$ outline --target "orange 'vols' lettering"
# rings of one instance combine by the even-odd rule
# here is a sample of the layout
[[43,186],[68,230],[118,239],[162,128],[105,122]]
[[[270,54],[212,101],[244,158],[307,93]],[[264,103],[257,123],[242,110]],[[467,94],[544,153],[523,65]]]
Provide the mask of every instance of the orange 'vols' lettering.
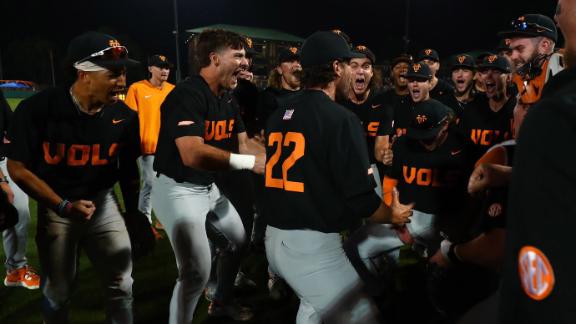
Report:
[[[233,118],[232,120],[207,121],[205,121],[205,132],[204,139],[208,141],[209,140],[215,140],[217,141],[229,138],[232,136],[232,133],[234,122]],[[228,127],[226,126],[228,122]]]
[[405,135],[407,130],[406,128],[397,128],[396,131],[396,135],[399,137]]
[[[304,192],[304,183],[295,181],[288,180],[288,172],[304,154],[305,150],[305,139],[303,134],[295,132],[288,132],[284,138],[283,144],[282,145],[283,134],[279,132],[272,132],[268,138],[268,147],[272,147],[276,145],[276,150],[267,162],[265,170],[265,186],[274,188],[283,189],[287,191],[298,192]],[[273,178],[272,175],[273,169],[281,157],[282,146],[290,146],[291,142],[295,144],[294,149],[282,164],[282,179]]]
[[43,143],[44,158],[47,164],[51,165],[55,165],[59,163],[61,161],[65,154],[65,150],[66,150],[65,144],[57,144],[57,151],[55,156],[51,156],[50,153],[50,143],[46,142]]
[[370,122],[367,126],[367,131],[369,136],[374,137],[377,135],[377,131],[379,126],[379,122]]
[[[51,143],[47,142],[43,143],[44,158],[46,163],[50,165],[56,165],[60,163],[66,155],[66,164],[70,166],[83,166],[89,164],[95,166],[99,166],[108,164],[109,160],[101,155],[101,144],[95,144],[91,145],[85,144],[72,144],[66,151],[66,144],[56,143],[56,154],[51,156],[50,149]],[[118,149],[118,143],[113,143],[108,150],[108,158],[115,156]]]
[[[475,129],[471,129],[471,139],[475,144],[485,146],[490,146],[494,144],[501,134],[501,130],[489,130]],[[502,140],[508,139],[508,132],[503,134]]]
[[416,185],[423,186],[427,186],[438,187],[455,184],[460,178],[461,171],[457,170],[448,170],[443,172],[439,170],[435,169],[423,168],[417,168],[413,167],[403,166],[403,174],[405,183],[409,184],[413,184],[415,182]]
[[[87,145],[73,144],[75,145],[71,145],[68,151],[67,158],[67,164],[71,166],[81,166],[86,165],[89,159],[90,153],[90,147],[91,146]],[[78,160],[77,157],[77,152],[81,152],[80,158]]]

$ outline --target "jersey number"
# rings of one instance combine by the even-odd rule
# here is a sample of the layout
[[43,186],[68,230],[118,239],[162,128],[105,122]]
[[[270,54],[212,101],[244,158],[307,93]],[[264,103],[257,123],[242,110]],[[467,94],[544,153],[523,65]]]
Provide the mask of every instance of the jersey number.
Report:
[[[272,147],[276,145],[276,150],[269,160],[266,164],[265,177],[265,186],[273,188],[283,189],[287,191],[298,192],[304,192],[304,183],[288,180],[288,170],[293,167],[297,160],[301,158],[304,154],[305,148],[305,138],[301,133],[293,132],[289,132],[284,136],[279,132],[274,132],[269,135],[267,146]],[[282,146],[286,147],[290,145],[290,143],[295,143],[294,149],[290,155],[286,158],[282,164],[282,179],[272,178],[272,171],[274,167],[279,161],[282,151]]]

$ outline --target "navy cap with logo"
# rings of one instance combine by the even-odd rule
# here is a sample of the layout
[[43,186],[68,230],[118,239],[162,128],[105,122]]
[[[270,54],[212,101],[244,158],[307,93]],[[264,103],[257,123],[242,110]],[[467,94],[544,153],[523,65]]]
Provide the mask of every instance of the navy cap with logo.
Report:
[[414,63],[409,66],[407,71],[405,77],[406,78],[410,80],[417,80],[424,81],[431,80],[432,78],[432,73],[428,65],[422,62],[417,62],[419,63]]
[[544,15],[538,14],[526,14],[519,17],[511,22],[511,29],[497,33],[500,38],[534,37],[539,37],[541,36],[549,38],[556,42],[558,37],[556,25],[552,19]]
[[156,67],[172,69],[175,66],[163,55],[157,55],[159,54],[149,57],[148,62],[148,66],[156,66]]
[[424,140],[434,138],[439,132],[446,121],[448,121],[450,114],[450,109],[439,101],[432,99],[424,101],[415,104],[412,111],[412,119],[409,127],[406,133],[407,136],[413,139]]
[[281,48],[278,53],[277,61],[278,65],[285,62],[300,61],[300,54],[297,47],[290,47],[288,48]]
[[451,58],[449,62],[449,65],[452,71],[453,70],[463,68],[465,69],[474,70],[476,69],[476,66],[474,58],[470,55],[466,54],[459,54],[452,57]]
[[498,70],[504,73],[511,73],[511,67],[509,61],[505,57],[498,55],[489,55],[484,57],[483,61],[478,65],[478,70],[483,71],[483,70],[494,69]]
[[347,43],[348,43],[351,48],[352,46],[351,39],[346,33],[339,29],[333,29],[332,32],[340,36],[345,39]]
[[417,56],[417,60],[420,61],[427,59],[432,60],[436,62],[438,62],[440,61],[438,52],[436,50],[428,48],[427,48],[420,51]]
[[397,64],[402,63],[412,64],[413,63],[413,59],[411,55],[407,54],[402,54],[393,59],[391,66],[392,70]]
[[367,58],[372,62],[370,63],[375,64],[376,60],[375,54],[368,48],[366,46],[362,45],[358,45],[354,47],[353,51],[357,53],[363,54],[365,58]]
[[69,44],[66,59],[72,64],[88,61],[105,68],[111,68],[115,67],[136,65],[140,62],[128,58],[128,51],[126,47],[121,45],[117,39],[109,35],[97,32],[88,32],[74,38]]
[[329,31],[318,31],[307,38],[303,44],[301,50],[301,64],[303,68],[328,64],[335,60],[344,59],[360,58],[365,57],[363,54],[352,52],[348,44],[344,38],[333,32]]

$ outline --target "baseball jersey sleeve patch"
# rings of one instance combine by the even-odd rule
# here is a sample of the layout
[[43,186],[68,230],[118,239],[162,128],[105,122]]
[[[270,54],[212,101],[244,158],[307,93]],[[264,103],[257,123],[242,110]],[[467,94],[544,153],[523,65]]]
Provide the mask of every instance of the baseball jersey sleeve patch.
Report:
[[177,125],[180,126],[189,126],[195,123],[193,122],[195,121],[179,121]]
[[531,246],[524,246],[520,251],[518,257],[518,269],[522,287],[525,293],[531,298],[539,302],[549,296],[553,289],[555,284],[555,278],[553,269],[546,255],[538,248]]
[[294,109],[287,109],[287,111],[286,109],[283,117],[283,120],[289,120],[291,119],[294,112]]

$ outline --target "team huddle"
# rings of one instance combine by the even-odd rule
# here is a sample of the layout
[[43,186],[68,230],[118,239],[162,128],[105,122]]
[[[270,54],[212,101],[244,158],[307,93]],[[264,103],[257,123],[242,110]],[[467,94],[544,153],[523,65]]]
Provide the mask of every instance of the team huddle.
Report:
[[[132,260],[147,256],[165,232],[175,255],[178,273],[170,303],[168,323],[191,323],[200,297],[210,299],[209,316],[227,316],[237,321],[251,321],[256,314],[234,297],[234,285],[246,279],[240,269],[251,248],[265,246],[271,295],[279,287],[292,290],[301,301],[295,319],[297,323],[379,323],[402,322],[394,313],[395,275],[408,254],[427,266],[417,275],[427,277],[427,293],[442,324],[480,318],[492,324],[496,310],[479,315],[482,304],[502,297],[501,304],[523,297],[530,301],[501,313],[503,323],[517,322],[518,313],[511,310],[531,307],[531,300],[555,299],[549,263],[541,277],[534,278],[534,262],[549,261],[539,249],[521,250],[519,264],[503,266],[519,252],[505,248],[510,214],[514,204],[509,202],[512,168],[529,150],[516,149],[516,138],[532,128],[521,126],[529,110],[546,96],[547,83],[565,74],[563,52],[556,49],[558,34],[555,22],[542,14],[525,14],[513,20],[510,28],[498,34],[502,42],[494,51],[473,55],[464,52],[441,61],[448,64],[446,78],[440,76],[440,54],[431,47],[393,59],[387,76],[383,76],[374,53],[339,30],[314,32],[299,48],[281,48],[264,90],[256,88],[250,69],[255,52],[250,38],[226,30],[208,29],[188,40],[191,76],[174,86],[167,81],[172,65],[164,55],[153,55],[148,62],[149,78],[130,85],[124,101],[127,67],[137,64],[115,37],[91,31],[71,40],[66,57],[73,81],[68,86],[45,90],[22,102],[12,115],[4,114],[0,124],[5,134],[0,185],[8,201],[18,208],[19,222],[5,230],[4,245],[8,259],[5,285],[42,290],[44,323],[65,323],[78,269],[78,250],[83,248],[104,282],[108,323],[132,323]],[[28,196],[38,201],[37,243],[41,269],[39,275],[26,264],[25,252]],[[113,188],[119,182],[124,206],[119,203]],[[473,284],[462,287],[459,280],[473,277]],[[501,284],[503,276],[514,283]]]

